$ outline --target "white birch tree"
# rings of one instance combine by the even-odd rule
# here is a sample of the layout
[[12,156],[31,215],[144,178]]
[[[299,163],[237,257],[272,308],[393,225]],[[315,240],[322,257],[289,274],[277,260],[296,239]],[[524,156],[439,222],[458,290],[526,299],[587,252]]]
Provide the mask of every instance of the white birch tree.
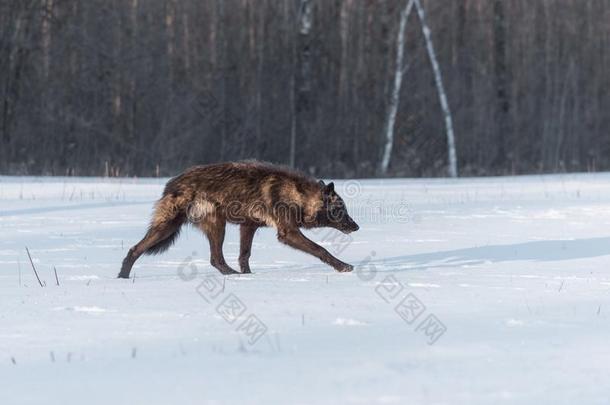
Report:
[[432,66],[437,90],[445,122],[448,150],[449,176],[454,177],[458,177],[457,156],[455,144],[455,138],[451,113],[443,83],[440,69],[431,38],[431,32],[427,24],[425,17],[425,12],[420,0],[408,0],[401,14],[397,40],[396,66],[394,78],[394,82],[388,107],[388,111],[385,130],[385,142],[383,154],[380,166],[380,170],[381,174],[386,174],[388,169],[391,156],[394,139],[394,127],[400,99],[400,93],[404,71],[404,48],[406,24],[411,10],[415,6],[426,44],[426,49]]
[[397,35],[396,52],[396,57],[393,86],[390,97],[385,128],[385,142],[382,159],[380,165],[380,170],[381,174],[386,174],[388,169],[394,141],[394,127],[399,104],[400,93],[404,71],[404,47],[406,26],[408,18],[414,5],[414,0],[408,0],[405,4],[400,16],[400,23]]
[[431,32],[426,22],[424,10],[420,0],[414,0],[417,11],[426,43],[426,47],[434,73],[435,81],[444,118],[446,129],[448,152],[449,174],[452,177],[458,177],[457,158],[452,117],[443,83],[439,65],[434,49],[431,37]]

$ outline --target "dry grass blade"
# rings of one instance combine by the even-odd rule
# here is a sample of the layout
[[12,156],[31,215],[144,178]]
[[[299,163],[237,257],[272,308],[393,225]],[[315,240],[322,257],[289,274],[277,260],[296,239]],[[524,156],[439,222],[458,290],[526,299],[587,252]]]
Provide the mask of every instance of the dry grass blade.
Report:
[[44,286],[40,279],[34,264],[28,248],[26,246],[26,251],[28,255],[31,265],[38,281],[41,287],[45,287]]

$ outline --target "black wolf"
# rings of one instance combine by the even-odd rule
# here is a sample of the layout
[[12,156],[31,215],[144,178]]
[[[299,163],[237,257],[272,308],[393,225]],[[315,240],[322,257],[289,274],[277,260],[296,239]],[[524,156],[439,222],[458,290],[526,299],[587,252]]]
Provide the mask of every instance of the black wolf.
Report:
[[335,191],[333,183],[325,184],[301,173],[284,167],[255,161],[224,163],[193,167],[168,182],[161,198],[157,203],[149,229],[143,239],[130,249],[124,260],[118,278],[128,278],[134,262],[143,254],[158,254],[168,249],[178,237],[182,225],[189,222],[201,229],[209,240],[212,265],[224,274],[239,273],[227,265],[222,252],[226,222],[240,224],[240,245],[239,264],[242,273],[250,273],[249,260],[253,238],[257,228],[267,226],[276,228],[279,241],[317,257],[340,272],[352,271],[354,267],[332,256],[328,251],[303,235],[299,228],[331,227],[346,233],[356,231],[360,228],[349,215],[343,200]]

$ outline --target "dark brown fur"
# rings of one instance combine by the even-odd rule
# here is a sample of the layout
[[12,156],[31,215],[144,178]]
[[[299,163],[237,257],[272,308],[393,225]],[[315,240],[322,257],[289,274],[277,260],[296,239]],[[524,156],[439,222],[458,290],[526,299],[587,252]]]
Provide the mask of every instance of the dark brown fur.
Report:
[[334,191],[333,182],[327,185],[303,174],[283,167],[254,161],[224,163],[193,167],[168,182],[161,198],[157,203],[148,232],[140,242],[131,248],[123,263],[119,277],[128,278],[133,264],[143,254],[157,254],[165,251],[174,243],[183,224],[191,222],[205,233],[210,243],[211,264],[224,274],[238,273],[227,265],[222,252],[226,222],[240,225],[240,247],[239,264],[242,273],[250,273],[249,260],[253,236],[259,227],[268,226],[275,227],[278,232],[278,240],[294,248],[310,253],[339,271],[351,271],[354,267],[335,258],[326,250],[304,236],[298,228],[333,227],[347,233],[357,230],[358,226],[349,216],[342,200]]

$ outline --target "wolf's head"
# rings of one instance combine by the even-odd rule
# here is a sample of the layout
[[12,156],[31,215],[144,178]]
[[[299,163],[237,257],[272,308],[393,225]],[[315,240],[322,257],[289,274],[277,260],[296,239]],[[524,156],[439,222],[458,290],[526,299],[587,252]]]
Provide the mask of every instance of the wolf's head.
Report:
[[318,226],[332,227],[346,234],[356,231],[360,228],[353,219],[348,215],[347,208],[342,198],[335,192],[333,183],[325,184],[321,179],[318,183],[320,187],[323,204],[317,216],[317,220]]

